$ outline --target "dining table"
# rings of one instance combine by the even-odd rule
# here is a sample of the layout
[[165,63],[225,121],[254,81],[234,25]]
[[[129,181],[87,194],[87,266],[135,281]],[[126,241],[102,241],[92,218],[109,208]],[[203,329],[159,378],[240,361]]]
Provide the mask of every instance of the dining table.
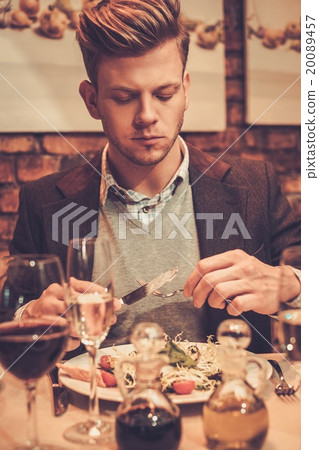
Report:
[[[117,450],[117,445],[115,440],[104,446],[84,446],[66,441],[63,436],[63,432],[75,423],[86,420],[88,412],[88,398],[81,394],[69,391],[70,402],[66,412],[57,417],[53,414],[52,392],[48,375],[38,381],[36,407],[37,411],[38,429],[40,443],[56,445],[66,449],[82,449],[89,448]],[[277,396],[273,390],[278,379],[274,373],[265,384],[263,394],[269,417],[269,427],[265,442],[262,448],[266,450],[296,450],[301,448],[301,388],[292,396]],[[1,382],[0,393],[0,450],[11,450],[19,445],[23,444],[26,438],[26,394],[23,382],[17,379],[11,374],[6,372]],[[178,450],[203,450],[208,448],[203,430],[202,411],[204,403],[180,404],[182,423],[182,437]],[[101,414],[110,413],[115,416],[118,403],[104,400],[100,400],[100,406]],[[284,373],[289,364],[280,354],[272,353],[260,355],[265,358],[270,358],[280,360]]]

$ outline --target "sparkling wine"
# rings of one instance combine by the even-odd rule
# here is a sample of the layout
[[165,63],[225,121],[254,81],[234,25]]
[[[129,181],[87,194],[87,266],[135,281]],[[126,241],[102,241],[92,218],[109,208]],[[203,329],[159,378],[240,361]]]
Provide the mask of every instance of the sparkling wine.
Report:
[[113,297],[110,292],[100,293],[94,292],[96,293],[86,293],[71,297],[72,304],[69,311],[72,316],[71,319],[76,331],[84,345],[93,345],[100,344],[106,337],[110,328],[113,311]]
[[18,378],[24,380],[38,379],[51,369],[63,353],[67,343],[69,335],[68,327],[58,325],[47,322],[42,322],[37,321],[21,322],[23,323],[15,322],[0,324],[0,360],[4,368],[7,369]]

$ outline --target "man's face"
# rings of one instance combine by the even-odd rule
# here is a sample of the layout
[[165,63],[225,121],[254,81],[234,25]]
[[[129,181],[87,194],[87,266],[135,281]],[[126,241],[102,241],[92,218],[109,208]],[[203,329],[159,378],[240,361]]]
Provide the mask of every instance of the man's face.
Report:
[[[105,134],[109,141],[109,151],[110,157],[118,155],[138,165],[148,166],[156,164],[164,159],[173,146],[179,144],[176,140],[182,126],[184,113],[188,105],[189,75],[183,72],[183,65],[174,39],[142,56],[132,57],[115,57],[102,59],[98,67],[97,80],[97,90],[95,91],[92,85],[86,87],[91,89],[91,104],[88,104],[87,95],[82,95],[92,116],[102,121]],[[93,96],[95,106],[91,106]]]

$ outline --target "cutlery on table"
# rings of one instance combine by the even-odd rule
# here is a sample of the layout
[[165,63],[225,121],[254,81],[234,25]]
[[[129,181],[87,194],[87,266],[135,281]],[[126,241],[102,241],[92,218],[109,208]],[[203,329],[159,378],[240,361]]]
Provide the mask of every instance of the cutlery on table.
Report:
[[156,291],[166,283],[174,278],[178,271],[178,267],[173,267],[173,268],[150,281],[143,285],[139,288],[124,296],[120,300],[122,304],[130,305],[143,298],[150,294],[154,293]]
[[66,388],[65,388],[59,384],[58,375],[58,368],[54,366],[54,369],[47,374],[50,380],[50,384],[52,391],[52,397],[53,411],[55,416],[59,416],[63,414],[67,410],[69,402],[69,394]]
[[284,377],[282,370],[278,361],[271,359],[266,360],[270,363],[275,370],[278,375],[280,379],[280,381],[275,387],[275,393],[279,396],[287,396],[294,395],[298,389],[298,387],[296,388],[287,383],[287,382]]

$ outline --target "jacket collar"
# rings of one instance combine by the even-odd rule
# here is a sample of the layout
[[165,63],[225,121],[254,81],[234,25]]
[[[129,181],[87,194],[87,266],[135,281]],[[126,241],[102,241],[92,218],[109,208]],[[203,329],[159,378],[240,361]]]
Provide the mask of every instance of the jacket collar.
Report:
[[92,184],[95,186],[100,184],[101,170],[101,165],[102,151],[100,151],[88,162],[78,166],[72,169],[65,174],[62,178],[57,181],[56,186],[66,198],[71,197],[78,194],[82,191],[87,189],[88,187],[93,188]]
[[[83,164],[71,170],[62,178],[57,183],[57,187],[66,198],[71,197],[75,195],[89,187],[91,192],[93,187],[100,184],[102,151],[97,153],[89,163]],[[230,168],[229,164],[216,158],[210,154],[202,151],[191,146],[188,146],[190,158],[190,167],[194,167],[200,175],[205,175],[210,178],[221,181]]]

